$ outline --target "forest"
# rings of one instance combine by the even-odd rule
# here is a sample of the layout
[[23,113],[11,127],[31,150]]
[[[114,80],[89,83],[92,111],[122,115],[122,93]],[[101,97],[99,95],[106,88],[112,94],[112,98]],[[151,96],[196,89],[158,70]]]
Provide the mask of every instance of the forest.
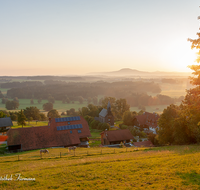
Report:
[[[129,81],[107,82],[103,81],[91,82],[70,82],[51,80],[45,80],[43,83],[39,81],[14,82],[2,83],[0,88],[12,88],[7,91],[7,98],[14,98],[16,97],[20,99],[48,99],[49,96],[51,96],[56,100],[66,100],[67,98],[71,101],[76,101],[80,99],[81,96],[84,99],[88,99],[100,96],[109,96],[117,98],[125,98],[130,106],[135,106],[164,105],[168,105],[182,100],[183,97],[177,98],[172,98],[168,96],[159,94],[161,92],[161,88],[158,84],[153,82],[135,81]],[[148,95],[148,93],[153,93],[159,95],[154,96]]]

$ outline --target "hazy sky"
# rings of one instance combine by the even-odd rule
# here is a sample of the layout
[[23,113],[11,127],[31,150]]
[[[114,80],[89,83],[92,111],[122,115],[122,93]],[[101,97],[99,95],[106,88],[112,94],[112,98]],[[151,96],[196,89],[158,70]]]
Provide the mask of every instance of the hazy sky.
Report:
[[190,71],[186,65],[194,64],[195,56],[195,51],[190,49],[190,44],[186,38],[197,38],[196,34],[199,29],[199,22],[196,18],[200,15],[199,0],[92,0],[0,0],[0,75],[48,75],[83,74],[91,72],[98,72],[118,70],[122,68],[128,68],[146,71]]

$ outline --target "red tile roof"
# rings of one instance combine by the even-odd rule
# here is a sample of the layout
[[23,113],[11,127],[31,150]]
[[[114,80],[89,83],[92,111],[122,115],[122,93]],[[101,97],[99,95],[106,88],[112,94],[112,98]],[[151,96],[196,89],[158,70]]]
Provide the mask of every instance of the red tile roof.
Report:
[[[70,121],[70,125],[82,124],[82,128],[80,129],[57,130],[57,126],[69,125],[67,121],[63,122],[55,122],[55,119],[52,119],[48,126],[33,127],[27,128],[23,128],[11,129],[7,132],[8,138],[7,142],[8,146],[17,145],[21,144],[22,150],[38,149],[50,147],[63,146],[68,146],[75,145],[80,143],[80,138],[86,137],[90,137],[91,136],[87,122],[84,118],[80,116],[80,120],[72,121]],[[78,133],[78,130],[81,130],[81,133]],[[69,132],[71,131],[72,133]]]
[[109,142],[120,141],[128,140],[133,139],[134,139],[133,135],[131,133],[128,129],[123,129],[125,130],[117,130],[105,131],[100,134],[106,133],[104,134],[106,135],[107,133],[107,138]]
[[141,146],[146,147],[150,147],[154,146],[151,141],[145,141],[141,142],[133,142],[133,144],[137,147],[143,147]]
[[145,112],[141,115],[139,115],[135,117],[141,126],[142,125],[148,125],[150,127],[156,128],[157,126],[157,120],[159,119],[159,115],[153,113]]

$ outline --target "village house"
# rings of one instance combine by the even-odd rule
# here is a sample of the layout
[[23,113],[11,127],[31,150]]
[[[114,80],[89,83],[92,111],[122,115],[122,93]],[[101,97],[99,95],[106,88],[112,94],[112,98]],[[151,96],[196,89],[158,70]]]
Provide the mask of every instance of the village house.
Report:
[[158,133],[156,131],[158,128],[157,120],[159,119],[159,115],[155,113],[144,112],[142,115],[135,116],[134,120],[133,118],[133,123],[135,127],[145,130],[143,131],[148,134],[152,132],[154,134]]
[[28,150],[45,148],[52,147],[64,147],[73,146],[88,147],[89,143],[88,144],[89,139],[87,138],[91,136],[88,124],[86,120],[81,116],[76,116],[76,117],[54,118],[49,120],[48,126],[33,127],[25,128],[10,129],[7,133],[8,137],[7,141],[8,145],[8,149],[11,151],[22,150]]
[[133,135],[131,133],[128,129],[124,129],[122,130],[114,130],[108,131],[106,130],[101,133],[101,144],[104,145],[109,145],[120,144],[121,142],[124,143],[130,143],[130,141],[134,139]]
[[6,117],[4,118],[0,118],[0,144],[7,144],[7,140],[6,142],[7,138],[6,133],[10,128],[10,127],[14,125],[13,124],[10,117]]
[[110,102],[108,102],[107,109],[103,108],[99,114],[99,117],[95,117],[94,119],[100,121],[102,123],[108,123],[112,128],[114,125],[114,117],[111,111],[111,107]]
[[4,133],[6,132],[10,129],[11,125],[12,127],[13,125],[12,121],[10,117],[6,117],[4,118],[0,118],[0,135],[6,134]]

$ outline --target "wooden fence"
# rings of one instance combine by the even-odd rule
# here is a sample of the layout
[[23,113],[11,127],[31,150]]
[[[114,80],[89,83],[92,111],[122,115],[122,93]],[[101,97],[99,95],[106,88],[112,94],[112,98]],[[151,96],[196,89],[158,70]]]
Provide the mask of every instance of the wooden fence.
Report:
[[[55,159],[64,158],[77,157],[94,156],[98,156],[109,154],[115,154],[126,153],[135,152],[140,150],[144,150],[146,148],[129,147],[127,148],[77,148],[75,151],[71,150],[71,152],[68,152],[68,148],[48,148],[49,154],[48,153],[44,153],[40,154],[40,150],[38,150],[23,152],[9,154],[9,153],[4,154],[4,156],[0,156],[0,162],[2,162],[7,161],[5,162],[14,161],[26,161],[30,160],[49,159]],[[147,149],[151,149],[153,148],[149,148]]]

